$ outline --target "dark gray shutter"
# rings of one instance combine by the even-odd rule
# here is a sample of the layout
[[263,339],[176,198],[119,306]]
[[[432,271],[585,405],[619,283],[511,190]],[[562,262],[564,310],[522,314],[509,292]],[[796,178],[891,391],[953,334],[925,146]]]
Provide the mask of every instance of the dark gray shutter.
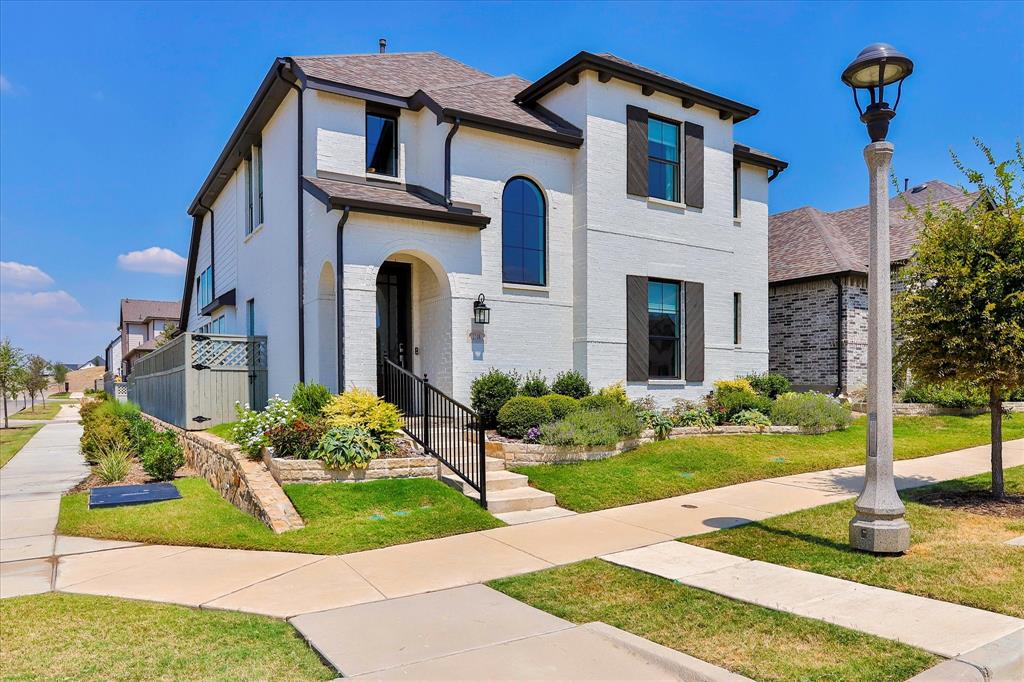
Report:
[[626,381],[644,381],[648,380],[649,365],[648,279],[642,276],[626,276],[626,316],[627,354]]
[[704,331],[704,284],[699,282],[685,282],[685,381],[702,382],[704,379],[705,354]]
[[684,125],[685,140],[684,145],[685,166],[684,171],[684,196],[686,205],[698,208],[704,208],[704,127],[687,121]]
[[626,190],[628,194],[648,197],[648,110],[633,106],[627,106],[626,110],[627,122],[627,155]]

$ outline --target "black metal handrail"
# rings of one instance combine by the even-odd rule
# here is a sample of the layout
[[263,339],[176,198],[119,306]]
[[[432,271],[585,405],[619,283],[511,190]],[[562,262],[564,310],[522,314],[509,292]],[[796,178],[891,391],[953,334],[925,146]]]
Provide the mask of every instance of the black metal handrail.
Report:
[[429,454],[442,462],[479,494],[479,504],[486,508],[486,478],[485,431],[483,423],[475,411],[455,400],[429,383],[426,377],[420,378],[387,358],[383,358],[380,392],[385,400],[397,406],[402,414],[403,430]]

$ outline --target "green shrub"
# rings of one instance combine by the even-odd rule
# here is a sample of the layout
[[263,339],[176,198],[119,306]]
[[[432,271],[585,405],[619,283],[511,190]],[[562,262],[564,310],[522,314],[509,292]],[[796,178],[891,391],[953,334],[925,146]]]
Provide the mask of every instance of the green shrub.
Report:
[[507,373],[497,369],[492,369],[474,379],[471,385],[471,407],[479,414],[486,428],[493,428],[497,423],[498,412],[506,402],[518,394],[519,378],[516,373]]
[[127,476],[131,468],[131,458],[129,452],[125,449],[115,448],[100,455],[94,468],[94,471],[101,480],[108,484],[120,481]]
[[630,402],[623,382],[618,382],[609,386],[599,389],[596,395],[611,399],[621,406],[628,406]]
[[396,406],[385,401],[368,390],[353,388],[333,397],[323,411],[327,427],[356,427],[366,429],[379,442],[381,451],[390,453],[395,447],[396,433],[402,426],[401,414]]
[[329,468],[343,468],[347,467],[366,468],[370,462],[381,454],[381,444],[378,438],[366,428],[356,426],[330,427],[323,435],[317,446],[311,453],[311,458],[320,460]]
[[575,370],[570,370],[557,374],[555,379],[551,387],[552,392],[563,395],[569,396],[577,399],[581,399],[591,394],[592,390],[590,385],[586,378],[579,372]]
[[752,410],[744,410],[738,413],[733,417],[733,421],[736,425],[745,426],[752,426],[756,427],[761,431],[772,425],[770,418],[760,411],[751,409]]
[[696,427],[704,431],[711,431],[718,423],[715,418],[707,408],[702,406],[696,406],[679,414],[676,420],[677,425],[685,427]]
[[582,411],[600,411],[618,407],[622,407],[615,398],[608,395],[595,394],[583,397],[579,401],[579,409]]
[[744,411],[755,410],[764,413],[770,412],[772,405],[772,399],[753,393],[748,393],[737,391],[721,393],[717,397],[719,406],[725,409],[727,420],[735,421],[736,414]]
[[559,420],[563,419],[579,408],[579,401],[572,397],[554,393],[550,393],[541,397],[541,400],[551,409],[554,420]]
[[527,374],[519,390],[519,395],[530,397],[542,397],[551,393],[546,379],[539,373],[531,373]]
[[656,440],[666,440],[669,436],[674,425],[672,419],[666,415],[659,413],[651,413],[652,415],[648,421],[648,425],[654,432]]
[[541,427],[540,441],[545,444],[561,446],[579,446],[583,447],[612,446],[624,439],[636,437],[640,433],[641,424],[632,410],[617,406],[604,410],[587,411],[581,410],[570,414],[566,419],[550,424],[546,424]]
[[299,415],[289,401],[283,400],[276,394],[268,402],[266,409],[261,412],[253,411],[248,404],[235,403],[236,421],[231,430],[230,439],[241,447],[242,451],[246,453],[250,458],[259,458],[263,447],[269,444],[265,433],[273,426],[294,421]]
[[948,382],[940,384],[913,383],[904,388],[900,397],[901,402],[914,403],[931,403],[942,407],[957,408],[980,407],[988,405],[988,396],[985,389],[955,382]]
[[499,411],[497,419],[497,429],[499,434],[511,438],[523,438],[530,428],[537,427],[555,421],[552,411],[545,401],[540,398],[519,396],[511,399],[505,403]]
[[299,382],[293,388],[290,403],[301,415],[310,419],[315,419],[322,416],[323,410],[331,400],[332,394],[325,386],[316,383],[306,384]]
[[267,431],[266,435],[269,445],[273,447],[275,457],[308,458],[317,447],[327,428],[323,419],[305,419],[300,417],[292,421],[272,427]]
[[758,394],[773,399],[780,395],[789,391],[791,385],[789,380],[783,375],[776,373],[765,373],[763,374],[751,374],[744,377]]
[[141,455],[142,466],[149,475],[157,480],[164,481],[172,479],[175,473],[184,463],[184,456],[183,451],[174,433],[169,431],[161,432],[153,431],[148,437]]
[[88,463],[94,465],[98,463],[101,456],[113,450],[122,450],[129,455],[141,451],[141,444],[151,428],[142,418],[137,405],[130,403],[120,403],[116,401],[90,401],[82,414],[83,434],[80,439],[81,452]]
[[852,418],[849,408],[829,396],[814,392],[801,393],[789,392],[779,396],[772,406],[771,419],[774,424],[799,426],[803,432],[818,433],[847,428]]

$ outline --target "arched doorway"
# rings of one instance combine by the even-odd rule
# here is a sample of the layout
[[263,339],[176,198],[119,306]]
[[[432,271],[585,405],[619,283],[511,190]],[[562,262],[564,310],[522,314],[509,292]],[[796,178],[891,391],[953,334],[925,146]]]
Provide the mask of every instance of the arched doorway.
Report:
[[441,390],[450,393],[452,386],[451,296],[448,277],[440,263],[427,255],[411,251],[401,251],[391,255],[380,265],[376,280],[376,322],[378,367],[382,366],[384,356],[418,376],[426,375],[431,383]]
[[319,382],[334,392],[338,392],[337,379],[337,315],[335,273],[331,262],[324,262],[318,281],[316,302],[318,326],[317,361],[317,371]]

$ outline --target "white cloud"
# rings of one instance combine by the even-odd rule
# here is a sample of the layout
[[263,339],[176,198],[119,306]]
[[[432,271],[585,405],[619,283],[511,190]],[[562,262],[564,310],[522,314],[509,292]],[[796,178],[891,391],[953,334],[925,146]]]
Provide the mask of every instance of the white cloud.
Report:
[[11,261],[0,262],[0,282],[5,287],[12,287],[22,289],[36,289],[48,287],[54,284],[53,278],[37,267]]
[[0,73],[0,91],[5,93],[13,91],[13,85],[6,76]]
[[3,293],[0,297],[0,305],[3,309],[5,316],[13,318],[37,318],[49,316],[56,314],[61,315],[76,314],[82,312],[83,308],[73,296],[64,290],[31,293],[27,292]]
[[117,261],[120,268],[130,271],[169,275],[179,275],[183,273],[187,263],[186,259],[169,249],[154,246],[146,249],[119,255]]

